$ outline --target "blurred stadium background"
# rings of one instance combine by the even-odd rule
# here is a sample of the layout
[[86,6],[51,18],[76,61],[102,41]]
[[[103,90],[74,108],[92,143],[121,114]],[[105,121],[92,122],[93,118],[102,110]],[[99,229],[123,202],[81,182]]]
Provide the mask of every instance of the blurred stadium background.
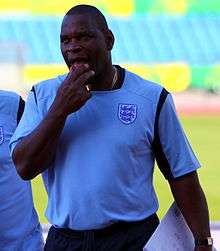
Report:
[[[66,11],[74,5],[83,3],[94,5],[104,12],[107,18],[109,25],[116,37],[116,41],[113,51],[113,62],[133,71],[146,78],[160,83],[173,93],[177,108],[192,144],[205,168],[200,170],[201,180],[209,202],[213,231],[219,228],[218,220],[220,220],[219,174],[220,156],[219,158],[220,140],[219,130],[220,125],[220,0],[127,0],[123,1],[113,0],[109,1],[105,0],[82,1],[74,0],[0,0],[0,89],[14,90],[19,93],[25,98],[32,85],[44,79],[64,73],[67,69],[61,56],[59,46],[59,35],[62,18]],[[164,214],[172,200],[167,187],[160,174],[156,172],[156,177],[155,181],[161,203],[160,217]],[[40,215],[41,222],[46,222],[43,213],[46,202],[46,195],[42,187],[41,179],[37,178],[33,183],[35,203]]]

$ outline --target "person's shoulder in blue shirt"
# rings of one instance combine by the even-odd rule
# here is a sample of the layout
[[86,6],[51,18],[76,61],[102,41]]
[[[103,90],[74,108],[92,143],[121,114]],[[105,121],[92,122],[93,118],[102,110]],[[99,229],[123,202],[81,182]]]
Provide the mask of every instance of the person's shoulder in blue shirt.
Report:
[[34,208],[30,181],[23,181],[18,175],[10,156],[9,149],[9,142],[13,134],[22,115],[24,107],[24,102],[20,96],[12,92],[4,91],[0,90],[0,169],[0,251],[7,251],[15,250],[26,251],[39,251],[43,250],[43,241],[41,229],[37,214]]

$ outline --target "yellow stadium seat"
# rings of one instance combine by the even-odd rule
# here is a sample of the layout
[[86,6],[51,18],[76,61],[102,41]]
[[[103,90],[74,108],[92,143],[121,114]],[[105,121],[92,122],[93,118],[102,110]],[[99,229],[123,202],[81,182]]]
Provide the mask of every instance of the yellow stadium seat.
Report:
[[127,0],[123,1],[113,0],[103,0],[101,1],[103,5],[104,6],[105,6],[107,14],[114,16],[129,16],[133,14],[134,12],[134,0]]
[[0,0],[0,11],[3,12],[29,12],[30,8],[30,1],[28,0]]
[[173,92],[178,92],[186,90],[189,86],[191,82],[191,71],[190,66],[184,63],[171,63],[169,64],[145,65],[127,65],[129,64],[124,65],[125,67],[126,68],[138,74],[144,78],[161,84],[170,91]]
[[134,12],[134,0],[128,0],[121,2],[117,0],[110,0],[112,1],[106,0],[67,0],[63,1],[63,0],[21,0],[0,0],[0,11],[9,12],[27,12],[38,15],[42,14],[45,15],[63,15],[67,10],[76,5],[81,4],[86,4],[93,5],[103,11],[107,14],[115,16],[131,16]]
[[85,4],[94,5],[102,10],[102,5],[99,0],[93,1],[95,0],[86,0],[82,1],[78,0],[64,0],[66,1],[60,0],[52,0],[54,1],[48,0],[36,0],[38,1],[32,0],[31,7],[31,12],[35,14],[57,15],[62,15],[66,12],[72,7],[79,4]]

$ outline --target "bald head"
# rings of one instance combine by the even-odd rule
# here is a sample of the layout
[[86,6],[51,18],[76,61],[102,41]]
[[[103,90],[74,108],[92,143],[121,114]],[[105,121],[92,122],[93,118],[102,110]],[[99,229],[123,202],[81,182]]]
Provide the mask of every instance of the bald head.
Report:
[[102,13],[96,7],[88,5],[78,5],[73,7],[66,13],[65,17],[66,16],[71,15],[89,15],[92,19],[92,20],[96,22],[98,28],[103,31],[108,30],[108,25],[106,19]]

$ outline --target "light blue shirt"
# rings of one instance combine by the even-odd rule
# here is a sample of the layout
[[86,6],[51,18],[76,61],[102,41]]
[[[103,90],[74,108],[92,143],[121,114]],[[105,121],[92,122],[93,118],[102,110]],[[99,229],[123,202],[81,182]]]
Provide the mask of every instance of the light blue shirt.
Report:
[[17,115],[20,97],[14,93],[4,91],[0,91],[0,251],[39,251],[43,250],[43,241],[41,232],[41,228],[39,224],[38,217],[34,208],[32,196],[31,186],[30,182],[24,181],[18,176],[15,168],[12,162],[9,151],[9,141],[17,125]]
[[[78,230],[99,229],[118,221],[136,221],[144,219],[157,211],[158,203],[153,184],[153,176],[155,157],[152,145],[154,138],[154,124],[158,102],[162,90],[161,86],[145,80],[126,70],[123,86],[119,90],[103,91],[93,91],[91,99],[78,111],[68,116],[64,128],[60,137],[54,162],[43,174],[44,181],[47,189],[49,199],[46,214],[49,222],[57,227],[69,228]],[[177,177],[196,170],[200,166],[191,149],[179,122],[177,118],[171,95],[168,95],[162,108],[159,121],[159,132],[162,146],[169,163],[169,167],[173,177]],[[46,115],[55,97],[57,90],[67,75],[63,75],[43,82],[34,87],[35,92],[30,92],[22,119],[11,141],[11,152],[21,139],[34,130]]]

